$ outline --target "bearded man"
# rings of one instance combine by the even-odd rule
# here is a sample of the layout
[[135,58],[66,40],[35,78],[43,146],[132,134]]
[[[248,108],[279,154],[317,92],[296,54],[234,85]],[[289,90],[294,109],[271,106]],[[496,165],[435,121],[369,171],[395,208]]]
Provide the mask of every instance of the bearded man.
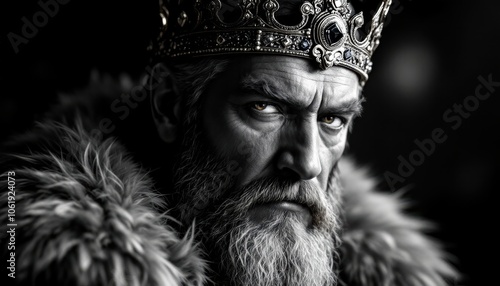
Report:
[[[423,234],[427,223],[403,214],[399,197],[373,191],[374,182],[347,161],[340,161],[353,120],[362,112],[361,92],[371,70],[371,57],[379,42],[384,19],[392,1],[383,1],[373,18],[366,37],[360,36],[364,20],[361,13],[355,14],[353,6],[343,0],[285,1],[186,1],[160,3],[162,22],[161,33],[153,47],[156,62],[145,90],[151,91],[151,112],[163,149],[168,148],[172,162],[156,155],[157,170],[147,176],[139,166],[114,139],[101,139],[91,131],[104,127],[86,116],[69,117],[67,107],[62,119],[50,119],[41,124],[30,134],[16,138],[7,148],[11,154],[4,154],[2,183],[16,182],[17,191],[2,194],[2,216],[10,228],[1,232],[9,234],[19,225],[13,244],[9,235],[2,239],[8,272],[24,285],[51,283],[55,285],[213,285],[390,285],[421,286],[444,285],[456,276],[453,268],[446,262],[439,246]],[[168,203],[154,192],[153,186],[167,196]],[[149,148],[149,140],[140,140],[142,148]],[[14,207],[16,216],[4,217]],[[126,136],[117,139],[127,142]]]

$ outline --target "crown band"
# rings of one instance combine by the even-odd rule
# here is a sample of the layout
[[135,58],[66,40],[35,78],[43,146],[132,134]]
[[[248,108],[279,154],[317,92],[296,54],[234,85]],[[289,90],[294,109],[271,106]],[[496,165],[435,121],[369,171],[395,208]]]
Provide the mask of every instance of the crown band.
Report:
[[339,66],[354,70],[360,77],[360,83],[364,85],[372,68],[371,56],[379,43],[384,20],[391,4],[391,0],[384,0],[373,17],[369,33],[362,41],[357,38],[358,31],[364,23],[363,14],[359,13],[351,17],[351,12],[346,0],[320,0],[304,1],[300,7],[301,19],[300,23],[290,26],[280,23],[275,16],[280,7],[276,0],[243,0],[238,6],[240,12],[237,20],[229,23],[221,19],[222,4],[220,0],[185,0],[168,8],[161,3],[161,14],[163,25],[155,51],[157,57],[166,58],[175,58],[248,53],[261,54],[280,54],[314,59],[322,69]]

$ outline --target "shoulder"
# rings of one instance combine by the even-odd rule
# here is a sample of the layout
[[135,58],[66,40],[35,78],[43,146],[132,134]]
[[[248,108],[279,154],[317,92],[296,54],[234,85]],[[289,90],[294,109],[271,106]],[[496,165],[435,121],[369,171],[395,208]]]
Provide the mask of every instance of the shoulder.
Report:
[[[58,285],[106,285],[113,280],[122,285],[178,285],[202,285],[205,279],[204,273],[205,265],[194,243],[192,233],[181,236],[173,229],[175,222],[164,214],[167,209],[148,176],[130,157],[122,146],[112,139],[103,140],[89,136],[78,119],[73,127],[52,121],[39,124],[30,134],[13,141],[14,151],[2,156],[1,179],[2,185],[6,184],[8,172],[15,172],[15,222],[23,228],[16,236],[15,252],[18,263],[16,267],[17,278],[19,282],[35,279],[36,283],[45,284],[51,282]],[[1,193],[0,198],[1,214],[7,214],[8,193]],[[60,276],[61,267],[68,272]],[[2,246],[8,242],[4,236]]]
[[389,193],[376,190],[377,181],[369,173],[368,169],[360,167],[350,158],[345,158],[340,162],[341,178],[344,189],[343,196],[345,223],[342,248],[343,264],[342,276],[348,285],[361,285],[365,286],[376,285],[435,286],[447,285],[457,278],[457,273],[449,262],[449,257],[438,242],[427,234],[431,229],[431,224],[423,219],[407,214],[405,210],[406,203],[401,193]]

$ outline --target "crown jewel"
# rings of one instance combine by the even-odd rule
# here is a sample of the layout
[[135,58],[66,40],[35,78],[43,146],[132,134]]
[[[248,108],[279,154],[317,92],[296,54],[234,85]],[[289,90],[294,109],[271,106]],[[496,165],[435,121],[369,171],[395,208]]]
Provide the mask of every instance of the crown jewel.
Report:
[[314,59],[323,70],[333,66],[341,66],[352,70],[360,75],[360,81],[363,86],[372,68],[371,56],[379,44],[383,23],[391,4],[392,0],[383,0],[373,17],[370,28],[363,39],[359,39],[360,29],[364,23],[362,11],[352,16],[352,10],[346,0],[304,0],[298,11],[301,19],[292,24],[283,24],[279,15],[280,5],[277,0],[173,0],[168,3],[160,0],[160,13],[162,24],[158,40],[154,48],[155,56],[163,58],[178,58],[188,56],[255,53],[268,54],[282,54]]

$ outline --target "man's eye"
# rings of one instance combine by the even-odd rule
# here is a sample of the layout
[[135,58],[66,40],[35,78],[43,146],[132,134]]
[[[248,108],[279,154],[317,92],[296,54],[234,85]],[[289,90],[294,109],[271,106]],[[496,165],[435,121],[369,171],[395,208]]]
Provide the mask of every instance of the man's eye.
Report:
[[256,102],[251,105],[251,107],[255,110],[264,113],[274,113],[278,112],[278,109],[274,106],[270,104],[263,102]]
[[336,129],[340,129],[343,127],[345,123],[343,119],[339,117],[335,116],[325,116],[320,119],[321,122],[328,124],[330,128]]

